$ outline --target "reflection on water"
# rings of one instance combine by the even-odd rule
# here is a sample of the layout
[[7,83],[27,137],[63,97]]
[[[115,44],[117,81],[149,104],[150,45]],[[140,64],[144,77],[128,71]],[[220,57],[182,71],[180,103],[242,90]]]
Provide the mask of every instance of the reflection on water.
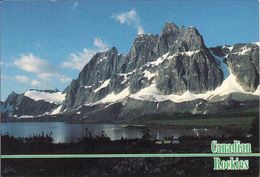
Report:
[[[122,137],[130,139],[133,138],[142,138],[142,129],[137,127],[133,127],[129,128],[123,125],[109,124],[83,124],[85,123],[70,124],[62,122],[33,122],[20,123],[22,122],[17,123],[11,122],[13,123],[1,123],[1,134],[7,134],[17,137],[26,137],[31,136],[34,134],[41,134],[42,132],[50,134],[54,139],[54,143],[63,143],[76,142],[80,138],[84,137],[86,132],[86,128],[91,131],[92,135],[100,135],[103,130],[107,136],[114,140],[121,139]],[[182,129],[159,127],[161,128],[152,128],[150,133],[154,138],[159,139],[164,139],[164,137],[172,137],[177,138],[184,135],[196,136],[205,135],[217,136],[228,135],[224,130],[216,129]]]

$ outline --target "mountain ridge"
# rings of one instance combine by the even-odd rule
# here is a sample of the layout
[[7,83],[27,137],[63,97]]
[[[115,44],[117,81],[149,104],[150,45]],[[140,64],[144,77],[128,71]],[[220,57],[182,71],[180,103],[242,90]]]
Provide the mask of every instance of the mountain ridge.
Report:
[[[49,105],[48,115],[61,114],[65,113],[74,115],[80,112],[84,118],[83,112],[94,116],[99,114],[100,109],[106,109],[114,103],[119,110],[110,110],[111,114],[117,112],[116,117],[122,117],[131,110],[138,110],[142,112],[142,108],[146,107],[146,113],[155,113],[150,111],[147,105],[159,104],[164,104],[169,107],[179,105],[188,107],[189,112],[196,113],[196,100],[205,100],[205,110],[212,100],[221,102],[224,95],[232,95],[234,93],[247,94],[253,100],[257,99],[256,95],[260,95],[259,82],[259,43],[236,44],[232,46],[221,46],[206,48],[203,37],[195,27],[179,27],[172,23],[166,22],[160,35],[146,34],[138,34],[127,54],[119,54],[117,48],[113,47],[105,51],[95,54],[92,58],[83,68],[76,79],[75,79],[59,94],[64,96],[63,100],[53,106]],[[229,87],[229,83],[233,83],[233,87]],[[16,115],[9,110],[11,116]],[[9,104],[11,101],[6,101],[5,105]],[[166,109],[168,114],[172,109]],[[138,103],[140,108],[133,105]],[[149,102],[145,107],[144,102]],[[29,107],[26,113],[30,113]],[[200,113],[206,113],[203,109]],[[101,107],[97,109],[91,107]],[[151,105],[150,109],[155,109]],[[86,112],[83,108],[91,112]],[[177,108],[172,108],[173,112]],[[35,103],[40,100],[34,100]]]

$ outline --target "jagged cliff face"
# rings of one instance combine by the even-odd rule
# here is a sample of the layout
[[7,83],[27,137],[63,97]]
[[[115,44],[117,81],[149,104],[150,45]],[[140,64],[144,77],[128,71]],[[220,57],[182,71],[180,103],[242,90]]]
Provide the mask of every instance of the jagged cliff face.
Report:
[[126,58],[123,56],[118,54],[117,48],[112,48],[104,52],[97,53],[83,69],[80,73],[77,79],[72,81],[72,83],[65,89],[64,93],[66,93],[66,108],[70,109],[71,108],[78,105],[99,100],[100,99],[109,93],[109,91],[113,90],[117,91],[122,89],[124,87],[117,83],[117,82],[121,83],[125,76],[116,75],[119,73],[123,73],[125,69]]
[[129,94],[134,94],[154,83],[161,94],[182,94],[188,90],[193,93],[202,93],[216,88],[223,82],[223,74],[216,61],[209,51],[205,46],[203,39],[196,28],[192,27],[186,28],[182,27],[180,28],[172,23],[166,23],[160,36],[148,34],[142,34],[137,36],[128,54],[124,55],[118,54],[117,48],[112,48],[104,52],[96,54],[80,73],[78,78],[72,82],[70,86],[63,91],[67,94],[62,110],[69,110],[77,107],[83,104],[90,104],[102,99],[112,93],[119,93],[129,87]]

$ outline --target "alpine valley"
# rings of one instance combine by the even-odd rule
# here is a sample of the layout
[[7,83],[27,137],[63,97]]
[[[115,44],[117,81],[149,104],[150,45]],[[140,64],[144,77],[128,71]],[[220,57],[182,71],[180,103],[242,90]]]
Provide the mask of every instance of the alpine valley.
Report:
[[202,36],[195,27],[178,27],[174,23],[166,22],[160,35],[146,34],[138,34],[128,54],[120,54],[115,46],[105,51],[95,54],[79,74],[78,78],[74,80],[61,92],[57,90],[40,90],[32,89],[20,94],[12,92],[2,104],[0,108],[2,121],[16,121],[20,120],[41,121],[74,121],[97,122],[128,122],[144,116],[184,114],[199,115],[207,115],[227,112],[231,110],[245,109],[254,107],[258,108],[260,91],[259,82],[259,43],[251,43],[237,44],[230,46],[226,45],[208,48],[205,44]]

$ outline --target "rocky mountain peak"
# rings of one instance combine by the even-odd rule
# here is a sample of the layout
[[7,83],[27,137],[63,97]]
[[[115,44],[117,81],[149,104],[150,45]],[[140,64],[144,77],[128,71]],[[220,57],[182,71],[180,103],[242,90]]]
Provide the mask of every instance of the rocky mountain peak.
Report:
[[116,47],[113,47],[111,48],[101,52],[96,53],[92,58],[93,59],[89,61],[92,62],[100,62],[100,58],[102,61],[106,58],[103,57],[109,57],[115,55],[119,54],[118,53],[118,51]]
[[[119,93],[129,87],[129,93],[136,93],[142,89],[156,83],[156,87],[161,94],[181,94],[188,90],[194,93],[199,93],[216,88],[221,83],[223,79],[221,71],[206,47],[205,47],[203,39],[196,28],[192,27],[185,28],[183,27],[179,28],[175,23],[166,22],[160,35],[146,34],[138,34],[133,43],[127,55],[120,55],[115,47],[103,52],[97,53],[85,66],[80,73],[78,78],[72,82],[70,86],[66,89],[67,96],[65,102],[66,108],[70,109],[81,105],[85,103],[89,104],[102,99],[111,93]],[[162,57],[165,62],[161,61]]]
[[162,33],[162,34],[171,33],[175,31],[179,31],[179,27],[172,22],[166,22],[163,28]]
[[158,43],[159,36],[158,35],[146,34],[140,34],[142,35],[138,35],[135,39],[132,45],[129,53],[128,56],[130,62],[128,66],[128,71],[130,71],[137,67],[141,67],[140,66],[157,57],[158,57],[156,54],[156,47]]
[[19,96],[19,94],[13,91],[8,95],[8,96],[5,102],[10,103],[8,104],[13,104],[17,99]]

